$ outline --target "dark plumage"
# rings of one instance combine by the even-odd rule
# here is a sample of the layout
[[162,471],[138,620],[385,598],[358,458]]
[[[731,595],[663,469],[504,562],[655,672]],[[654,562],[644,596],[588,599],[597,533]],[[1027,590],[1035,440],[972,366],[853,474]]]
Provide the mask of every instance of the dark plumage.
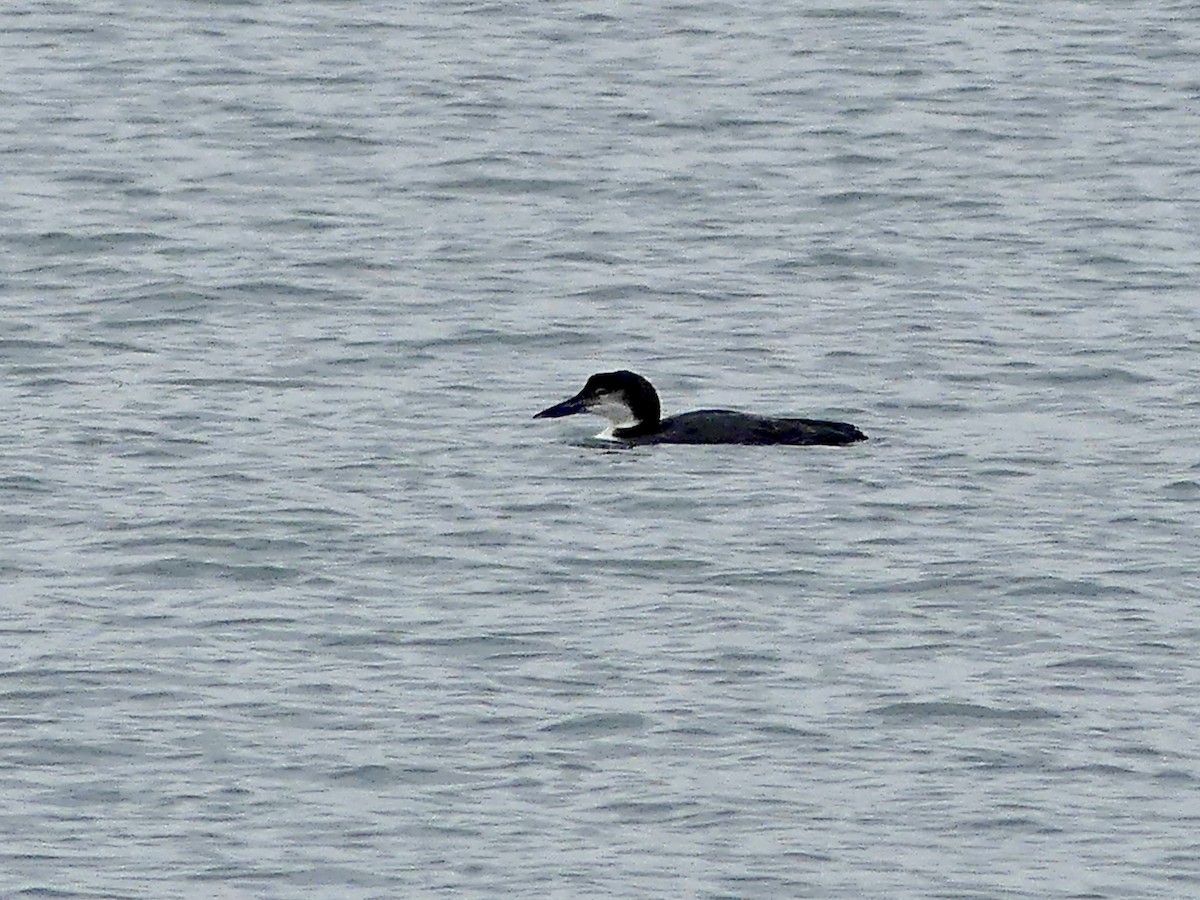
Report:
[[651,444],[842,445],[864,440],[867,436],[854,426],[846,423],[790,417],[766,417],[728,410],[700,410],[662,419],[658,395],[649,381],[633,372],[623,370],[592,375],[578,395],[535,414],[534,418],[554,418],[591,411],[608,419],[611,426],[601,436],[632,444]]

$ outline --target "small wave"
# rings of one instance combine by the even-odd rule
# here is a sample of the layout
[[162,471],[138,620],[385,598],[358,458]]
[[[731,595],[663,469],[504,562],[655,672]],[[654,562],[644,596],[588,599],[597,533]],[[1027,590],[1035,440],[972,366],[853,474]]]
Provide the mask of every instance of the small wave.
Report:
[[228,578],[241,583],[289,583],[295,581],[301,574],[294,568],[269,565],[233,565],[177,556],[170,556],[134,564],[115,566],[112,571],[117,577],[142,577],[149,576],[172,579],[187,579],[199,577]]
[[1061,833],[1062,829],[1047,825],[1031,817],[1025,816],[1001,816],[974,820],[963,823],[957,827],[968,829],[972,831],[1012,831],[1031,834],[1052,834]]
[[1076,657],[1051,664],[1047,668],[1054,669],[1101,670],[1132,670],[1134,666],[1111,657],[1092,655]]
[[871,710],[875,714],[891,717],[918,720],[1003,720],[1018,721],[1057,718],[1058,714],[1048,710],[1032,707],[1021,709],[1004,709],[975,704],[945,701],[947,702],[904,702],[891,704]]
[[563,733],[581,736],[603,737],[620,733],[645,731],[649,723],[645,716],[634,713],[597,713],[568,717],[544,727],[540,730],[549,733]]
[[48,493],[51,489],[50,484],[43,479],[25,475],[11,475],[7,476],[0,476],[0,493],[7,492],[34,493]]
[[1137,373],[1125,368],[1110,367],[1079,366],[1075,367],[1041,372],[1029,376],[1029,381],[1040,384],[1060,386],[1065,385],[1137,385],[1153,383],[1155,378]]
[[1163,494],[1169,499],[1174,500],[1192,500],[1200,495],[1200,482],[1193,480],[1185,479],[1172,482],[1164,486],[1162,490]]

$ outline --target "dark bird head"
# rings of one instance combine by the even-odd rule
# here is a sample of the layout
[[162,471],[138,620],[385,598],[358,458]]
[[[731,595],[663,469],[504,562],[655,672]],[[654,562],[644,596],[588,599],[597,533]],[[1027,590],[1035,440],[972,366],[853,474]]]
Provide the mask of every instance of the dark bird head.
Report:
[[588,412],[602,416],[610,422],[610,431],[638,427],[652,427],[659,422],[661,414],[660,401],[654,388],[646,379],[630,371],[622,370],[613,372],[593,374],[587,381],[583,389],[573,397],[537,413],[534,418],[554,418]]

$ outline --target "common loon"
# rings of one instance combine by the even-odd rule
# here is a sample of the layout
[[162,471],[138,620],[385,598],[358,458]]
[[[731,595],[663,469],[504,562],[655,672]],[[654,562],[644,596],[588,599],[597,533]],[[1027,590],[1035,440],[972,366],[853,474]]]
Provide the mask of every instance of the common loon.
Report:
[[604,416],[611,424],[598,437],[634,444],[640,444],[843,445],[867,439],[853,424],[798,418],[773,418],[726,410],[700,410],[662,419],[659,396],[648,380],[628,370],[593,374],[577,395],[537,413],[534,418],[554,418],[587,412]]

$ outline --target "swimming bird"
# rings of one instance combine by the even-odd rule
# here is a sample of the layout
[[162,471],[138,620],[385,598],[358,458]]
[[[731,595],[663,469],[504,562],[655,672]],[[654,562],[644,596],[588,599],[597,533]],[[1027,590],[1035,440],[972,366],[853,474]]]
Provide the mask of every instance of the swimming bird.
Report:
[[629,370],[593,374],[577,395],[535,414],[534,419],[555,418],[588,412],[603,416],[610,424],[598,437],[635,445],[648,444],[843,445],[866,439],[866,435],[851,424],[811,419],[767,417],[729,410],[699,410],[662,419],[659,396],[647,379]]

